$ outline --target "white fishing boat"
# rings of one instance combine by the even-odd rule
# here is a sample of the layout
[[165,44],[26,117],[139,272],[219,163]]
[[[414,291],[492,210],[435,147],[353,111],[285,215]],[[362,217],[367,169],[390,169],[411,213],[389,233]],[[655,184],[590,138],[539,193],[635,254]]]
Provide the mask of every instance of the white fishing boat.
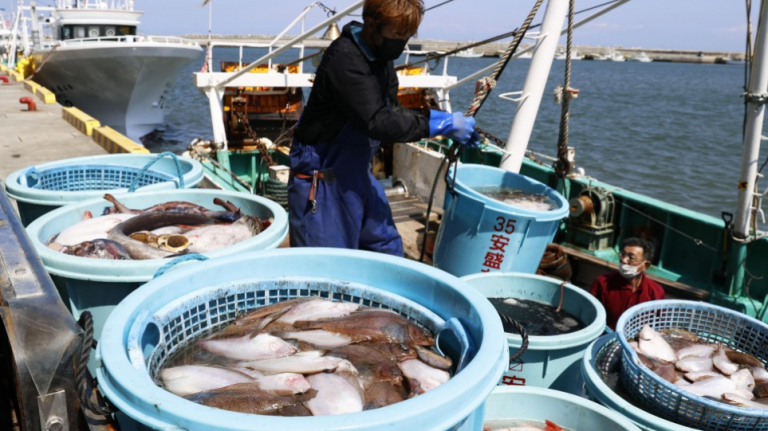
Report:
[[623,55],[618,53],[612,50],[606,54],[605,58],[607,61],[620,62],[624,62],[628,59]]
[[[39,7],[25,6],[31,22],[29,51],[33,62],[34,80],[54,92],[59,103],[65,106],[75,106],[137,142],[142,137],[163,124],[167,94],[181,69],[201,56],[202,49],[197,42],[175,37],[140,35],[137,30],[142,12],[134,10],[134,2],[130,0],[107,1],[103,0],[57,0],[55,7]],[[48,14],[41,20],[40,13]]]
[[646,62],[651,62],[653,61],[645,52],[641,52],[636,55],[628,58],[629,61],[639,62],[648,63]]
[[469,48],[456,52],[457,53],[451,55],[452,57],[467,58],[476,58],[483,57],[484,54],[481,52],[476,52],[473,48]]
[[[584,59],[584,55],[580,54],[578,50],[573,50],[571,54],[571,60],[582,60]],[[566,52],[561,51],[557,51],[555,55],[555,60],[566,60],[567,56]]]

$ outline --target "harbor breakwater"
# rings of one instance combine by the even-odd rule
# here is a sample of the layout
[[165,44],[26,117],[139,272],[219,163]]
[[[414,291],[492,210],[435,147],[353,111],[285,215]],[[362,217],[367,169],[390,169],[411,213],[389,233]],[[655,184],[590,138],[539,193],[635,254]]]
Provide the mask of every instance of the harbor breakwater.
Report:
[[[743,60],[745,54],[737,52],[716,51],[674,50],[632,47],[628,48],[620,47],[576,45],[574,49],[587,60],[596,55],[603,56],[612,52],[630,59],[643,52],[653,61],[664,62],[697,63],[724,63]],[[452,41],[423,39],[423,40],[414,39],[409,44],[409,48],[414,51],[440,51],[445,52],[457,49],[475,42],[476,41]],[[213,35],[211,41],[216,44],[266,44],[274,40],[274,36],[264,35]],[[479,52],[488,57],[498,57],[508,46],[509,41],[488,43],[474,48],[474,52]],[[317,49],[327,47],[331,42],[314,36],[305,41],[305,47]],[[197,41],[202,45],[207,45],[209,36],[193,34],[181,36]],[[530,44],[521,44],[520,49],[524,49]],[[285,37],[280,40],[289,41],[291,37]],[[559,50],[564,51],[565,46],[558,46]]]

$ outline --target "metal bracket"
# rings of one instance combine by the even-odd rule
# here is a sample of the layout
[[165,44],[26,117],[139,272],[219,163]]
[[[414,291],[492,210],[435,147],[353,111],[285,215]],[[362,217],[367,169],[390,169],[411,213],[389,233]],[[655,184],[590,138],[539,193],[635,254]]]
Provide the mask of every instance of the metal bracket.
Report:
[[762,104],[767,104],[768,102],[768,93],[759,93],[761,94],[753,93],[745,93],[745,97],[747,102],[751,103]]
[[65,391],[63,390],[43,396],[38,397],[38,403],[41,426],[40,430],[49,431],[69,431],[69,424],[67,412],[66,395]]
[[[529,94],[527,94],[523,95],[523,91],[517,91],[513,92],[510,92],[501,94],[497,97],[507,100],[518,103],[521,103],[526,100],[529,96]],[[510,96],[514,96],[515,95],[521,95],[523,96],[516,98]]]
[[533,32],[527,32],[525,36],[523,37],[526,39],[531,39],[536,40],[545,38],[548,34],[549,33]]

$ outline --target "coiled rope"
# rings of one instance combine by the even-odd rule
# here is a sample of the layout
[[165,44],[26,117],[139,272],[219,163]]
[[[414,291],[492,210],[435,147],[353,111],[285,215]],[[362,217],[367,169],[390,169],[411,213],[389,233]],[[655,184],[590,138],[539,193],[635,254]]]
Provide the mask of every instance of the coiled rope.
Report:
[[[492,71],[491,75],[482,79],[481,83],[476,92],[475,98],[466,112],[466,116],[474,117],[482,106],[490,93],[521,42],[530,27],[530,24],[544,0],[537,0],[523,24],[515,34],[514,40],[512,40]],[[429,228],[431,211],[438,182],[442,172],[446,165],[456,164],[461,152],[461,145],[457,143],[453,143],[444,156],[439,165],[432,186],[426,214],[425,229],[425,233],[422,240],[421,251],[419,262],[423,262],[426,254],[426,249],[427,239],[429,235]],[[448,182],[447,173],[447,169],[445,179],[449,192],[453,193],[452,185],[455,184],[456,169],[454,169],[454,176],[452,184]]]
[[138,174],[133,180],[129,188],[128,192],[133,192],[137,189],[140,180],[152,165],[162,158],[165,157],[171,157],[175,163],[179,180],[177,184],[178,189],[184,189],[184,183],[183,172],[180,161],[176,155],[170,152],[164,152],[157,155],[144,166]]

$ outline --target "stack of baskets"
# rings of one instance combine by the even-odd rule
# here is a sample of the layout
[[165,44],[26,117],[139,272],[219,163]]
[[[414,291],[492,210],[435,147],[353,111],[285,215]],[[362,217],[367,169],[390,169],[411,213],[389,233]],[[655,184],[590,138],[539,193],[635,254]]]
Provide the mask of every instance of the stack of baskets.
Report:
[[627,342],[635,338],[645,324],[657,331],[667,328],[678,328],[697,334],[704,342],[725,344],[733,349],[753,355],[765,364],[768,359],[768,325],[746,315],[719,306],[691,301],[665,300],[640,304],[626,311],[617,322],[617,337],[622,346],[622,360],[621,379],[624,387],[648,412],[679,424],[706,431],[768,431],[768,411],[739,407],[691,394],[663,379],[641,364],[634,349]]

